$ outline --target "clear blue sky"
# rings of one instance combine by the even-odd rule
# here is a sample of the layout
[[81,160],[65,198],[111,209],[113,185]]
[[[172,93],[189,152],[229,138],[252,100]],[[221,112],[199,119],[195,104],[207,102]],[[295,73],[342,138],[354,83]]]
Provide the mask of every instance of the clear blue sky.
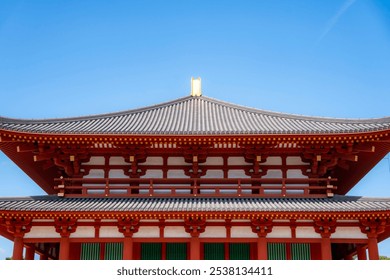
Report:
[[[204,95],[247,106],[296,114],[350,118],[370,118],[390,116],[390,2],[375,0],[338,0],[316,1],[309,0],[203,1],[146,1],[80,1],[0,0],[0,116],[20,118],[48,118],[97,114],[135,108],[170,100],[189,95],[191,76],[202,78]],[[0,158],[0,196],[19,196],[42,194],[41,190],[1,153]],[[380,196],[390,197],[390,173],[388,159],[384,159],[352,190],[351,195]],[[8,241],[0,237],[0,260],[12,254],[12,247]],[[379,253],[390,256],[390,240],[381,244]]]

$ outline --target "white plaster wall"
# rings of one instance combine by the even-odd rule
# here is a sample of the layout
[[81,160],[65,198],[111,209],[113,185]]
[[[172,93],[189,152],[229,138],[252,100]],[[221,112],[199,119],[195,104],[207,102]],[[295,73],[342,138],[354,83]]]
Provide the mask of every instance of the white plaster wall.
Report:
[[186,163],[184,159],[184,157],[169,157],[168,160],[168,165],[192,165],[192,163]]
[[123,234],[118,231],[118,227],[114,226],[110,226],[108,227],[104,226],[100,228],[100,232],[99,236],[102,238],[123,238],[124,236]]
[[246,238],[244,237],[251,238],[256,238],[258,237],[256,233],[253,233],[251,227],[232,227],[231,230],[231,237],[234,238]]
[[163,165],[163,158],[161,157],[147,157],[146,161],[143,163],[139,163],[139,165]]
[[84,178],[104,178],[104,170],[100,169],[91,169],[88,175],[84,176]]
[[337,227],[335,233],[334,232],[331,236],[331,238],[350,238],[363,239],[367,239],[367,235],[362,233],[359,227]]
[[95,237],[95,231],[94,227],[82,226],[78,226],[75,232],[71,234],[70,238],[91,238]]
[[159,227],[140,227],[138,232],[133,235],[134,238],[140,237],[151,238],[159,238],[160,236],[160,231]]
[[308,176],[303,175],[301,170],[299,169],[291,169],[287,171],[287,178],[308,178]]
[[37,227],[32,227],[30,231],[26,235],[25,233],[25,238],[59,238],[61,237],[59,233],[57,233],[54,226],[35,226]]
[[291,231],[290,227],[284,226],[280,226],[278,227],[273,227],[272,232],[270,233],[268,233],[267,237],[272,238],[291,238]]
[[129,178],[129,177],[125,175],[123,170],[110,170],[109,173],[109,178]]
[[229,157],[228,160],[228,165],[253,165],[250,163],[246,162],[244,157]]
[[268,170],[267,174],[262,177],[263,178],[282,178],[282,171],[280,170]]
[[143,178],[163,178],[163,172],[160,170],[147,170],[144,176],[141,177]]
[[244,170],[229,170],[228,173],[228,178],[249,178],[251,177],[246,175]]
[[169,238],[176,238],[174,237],[181,238],[187,238],[192,236],[188,233],[184,231],[186,230],[182,227],[168,226],[166,226],[164,230],[164,237]]
[[170,178],[188,178],[188,176],[186,176],[183,170],[169,170],[167,174],[167,177]]
[[105,163],[105,158],[103,157],[92,156],[90,159],[90,161],[82,164],[83,165],[104,165]]
[[296,237],[299,238],[321,238],[321,235],[315,232],[315,229],[312,227],[297,227],[296,230]]
[[225,238],[226,236],[226,229],[224,226],[218,227],[214,227],[209,226],[211,227],[206,227],[205,232],[203,233],[201,233],[200,237],[210,237],[221,238]]
[[309,163],[306,163],[302,161],[301,157],[290,156],[286,158],[286,164],[289,165],[309,165]]
[[222,157],[207,157],[206,162],[201,165],[223,165],[224,162]]
[[265,163],[261,163],[261,165],[282,165],[282,158],[280,157],[275,157],[269,156],[271,157],[268,157]]
[[222,170],[208,170],[207,173],[201,178],[224,178],[224,174]]
[[125,161],[124,157],[112,156],[111,158],[110,156],[109,163],[111,165],[130,165],[129,163],[125,162]]

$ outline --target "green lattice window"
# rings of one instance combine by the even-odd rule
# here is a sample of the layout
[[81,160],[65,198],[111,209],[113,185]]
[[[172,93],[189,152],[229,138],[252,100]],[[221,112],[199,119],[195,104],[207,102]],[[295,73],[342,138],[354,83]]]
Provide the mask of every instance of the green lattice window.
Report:
[[268,260],[286,260],[286,244],[284,243],[269,243],[267,244],[268,254]]
[[123,258],[123,244],[121,243],[106,243],[105,246],[105,255],[104,259],[107,260],[122,260]]
[[246,243],[232,243],[230,244],[229,245],[229,259],[232,260],[250,260],[250,244]]
[[81,254],[80,259],[83,260],[99,260],[100,258],[100,243],[82,243],[81,246]]
[[160,243],[142,243],[141,246],[141,260],[161,260],[162,258],[162,244]]
[[169,260],[186,260],[187,258],[187,244],[185,243],[167,243],[166,246],[166,259]]
[[207,260],[224,260],[225,258],[225,254],[224,243],[205,243],[204,246],[204,259]]
[[292,243],[291,246],[291,259],[294,260],[310,260],[311,258],[310,248],[310,244],[304,243]]

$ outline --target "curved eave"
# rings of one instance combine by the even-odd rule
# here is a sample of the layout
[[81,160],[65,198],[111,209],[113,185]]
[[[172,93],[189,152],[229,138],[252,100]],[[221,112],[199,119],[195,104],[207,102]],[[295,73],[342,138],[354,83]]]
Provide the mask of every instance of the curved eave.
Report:
[[115,219],[130,216],[146,219],[154,219],[162,214],[170,218],[186,218],[195,216],[209,218],[232,218],[243,219],[265,217],[273,219],[284,219],[294,217],[298,219],[314,219],[320,217],[334,217],[341,220],[347,220],[353,218],[367,218],[372,216],[385,217],[390,217],[390,199],[380,199],[359,197],[337,196],[333,198],[233,198],[198,198],[194,199],[186,198],[59,198],[55,196],[44,196],[40,197],[14,198],[0,198],[0,218],[11,217],[22,213],[33,218],[52,218],[58,216],[63,216],[88,219],[96,216],[107,219]]
[[27,133],[61,135],[150,135],[163,136],[167,135],[184,136],[240,135],[296,135],[305,134],[309,135],[326,134],[345,134],[384,131],[390,129],[390,117],[374,119],[341,119],[303,116],[279,113],[245,107],[201,96],[202,97],[187,97],[156,105],[139,109],[115,113],[75,118],[40,120],[23,120],[4,118],[0,118],[0,130]]
[[113,143],[126,142],[126,144],[133,142],[142,141],[145,143],[178,142],[184,141],[193,142],[204,142],[205,140],[209,142],[237,142],[237,143],[249,141],[258,144],[266,144],[292,143],[329,143],[326,141],[336,141],[341,143],[356,142],[371,142],[390,138],[390,128],[382,130],[357,132],[321,133],[312,134],[308,133],[284,134],[260,134],[256,133],[250,134],[191,134],[122,134],[100,133],[91,134],[77,133],[78,134],[22,132],[17,131],[0,129],[0,142],[16,141],[19,142],[41,142],[58,143],[77,142],[78,145],[82,142],[87,144],[92,143]]

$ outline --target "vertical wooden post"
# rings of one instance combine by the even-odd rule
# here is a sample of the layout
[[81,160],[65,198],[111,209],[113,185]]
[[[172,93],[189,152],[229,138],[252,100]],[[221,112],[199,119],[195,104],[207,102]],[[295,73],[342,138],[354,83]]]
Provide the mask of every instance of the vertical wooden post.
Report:
[[124,238],[123,255],[123,260],[133,260],[133,238],[128,236]]
[[130,260],[134,259],[133,252],[134,254],[134,248],[133,238],[132,238],[134,233],[138,232],[139,228],[139,219],[125,218],[123,219],[119,219],[118,222],[118,231],[122,233],[124,235],[124,239],[123,254],[122,256],[123,260]]
[[224,245],[224,258],[225,260],[229,260],[230,258],[230,247],[228,242],[225,242]]
[[372,260],[379,260],[379,253],[377,239],[376,237],[369,237],[368,240],[368,251],[369,259]]
[[390,220],[385,218],[369,218],[367,219],[361,219],[360,222],[360,226],[361,232],[366,234],[368,238],[368,251],[369,259],[372,260],[379,260],[379,256],[378,243],[377,239],[380,234],[383,233],[390,222]]
[[199,237],[195,236],[191,238],[190,249],[190,259],[193,260],[199,260],[201,259],[200,252],[200,241]]
[[23,240],[23,236],[21,235],[15,235],[14,239],[14,243],[12,259],[15,260],[23,260],[23,251],[24,247]]
[[190,259],[193,260],[200,260],[201,258],[201,253],[200,242],[199,235],[205,231],[206,224],[206,220],[197,218],[197,219],[192,218],[185,220],[185,231],[191,235],[190,248]]
[[362,247],[364,246],[360,247],[357,248],[357,252],[358,260],[367,260],[366,247]]
[[65,235],[61,237],[60,244],[59,256],[59,260],[69,260],[70,252],[70,240],[69,236],[70,235],[66,236]]
[[26,248],[25,259],[28,260],[34,260],[35,256],[35,245],[33,244],[29,244]]
[[260,219],[253,219],[251,220],[251,224],[252,232],[257,233],[258,237],[257,242],[257,259],[260,260],[267,260],[268,258],[268,253],[267,242],[266,237],[268,233],[272,232],[273,226],[272,219],[262,218]]
[[63,218],[58,218],[55,220],[55,224],[56,232],[60,234],[61,235],[60,244],[59,256],[59,260],[69,260],[70,256],[70,235],[76,231],[77,227],[77,220],[75,219]]
[[31,229],[31,219],[23,218],[12,218],[8,219],[5,219],[5,225],[9,233],[13,234],[14,238],[14,243],[12,259],[17,260],[22,260],[23,258],[24,240],[23,242],[24,235],[30,231]]
[[322,218],[314,221],[314,226],[315,232],[320,234],[322,238],[321,241],[321,259],[324,260],[332,260],[332,258],[331,239],[330,239],[332,232],[333,234],[336,230],[337,222],[335,219],[329,218]]
[[330,237],[322,237],[321,244],[321,259],[324,260],[331,260],[332,258],[331,246],[331,242]]
[[267,241],[265,237],[259,237],[257,241],[257,259],[260,260],[267,260],[268,258],[268,254]]

